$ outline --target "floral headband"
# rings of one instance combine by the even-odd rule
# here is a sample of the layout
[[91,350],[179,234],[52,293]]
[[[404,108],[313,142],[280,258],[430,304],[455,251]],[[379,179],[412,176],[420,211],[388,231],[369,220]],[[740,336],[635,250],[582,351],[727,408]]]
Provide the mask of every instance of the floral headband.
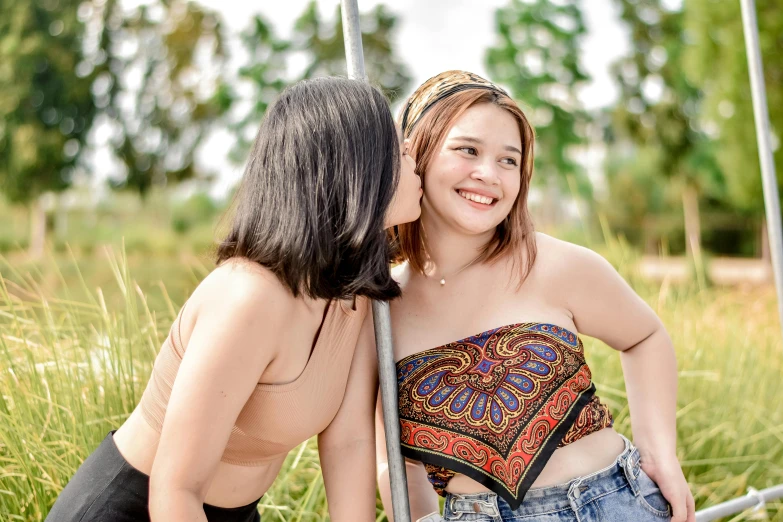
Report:
[[424,82],[408,99],[402,116],[401,125],[404,136],[409,136],[413,128],[427,110],[440,101],[458,92],[469,89],[485,89],[509,96],[505,91],[487,80],[473,73],[459,70],[451,70],[439,74]]

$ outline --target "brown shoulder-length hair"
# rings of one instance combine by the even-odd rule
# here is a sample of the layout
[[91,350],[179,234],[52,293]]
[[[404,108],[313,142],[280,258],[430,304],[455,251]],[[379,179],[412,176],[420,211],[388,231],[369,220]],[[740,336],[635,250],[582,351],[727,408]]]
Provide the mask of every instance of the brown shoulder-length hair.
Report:
[[[437,102],[425,111],[407,136],[411,141],[411,152],[416,161],[416,171],[424,183],[427,171],[453,124],[468,108],[481,103],[490,103],[505,110],[514,117],[518,124],[522,143],[522,159],[520,167],[520,190],[510,213],[496,228],[495,233],[476,262],[493,262],[509,252],[513,257],[514,265],[521,268],[519,283],[524,282],[533,266],[537,252],[533,224],[527,203],[534,162],[534,131],[523,112],[513,100],[499,91],[480,88],[473,88],[457,92]],[[428,256],[426,236],[420,219],[415,222],[399,225],[390,233],[399,247],[398,261],[407,261],[413,270],[423,273]]]

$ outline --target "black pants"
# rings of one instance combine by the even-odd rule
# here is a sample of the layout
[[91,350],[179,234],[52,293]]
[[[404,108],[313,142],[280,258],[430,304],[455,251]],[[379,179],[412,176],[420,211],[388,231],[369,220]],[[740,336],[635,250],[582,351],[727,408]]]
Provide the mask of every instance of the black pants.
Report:
[[[148,507],[149,476],[134,468],[122,457],[113,440],[113,432],[110,432],[100,445],[83,463],[61,493],[47,517],[45,522],[150,522]],[[205,513],[209,522],[260,522],[260,516],[257,509],[258,500],[246,506],[234,508],[222,508],[204,504]]]

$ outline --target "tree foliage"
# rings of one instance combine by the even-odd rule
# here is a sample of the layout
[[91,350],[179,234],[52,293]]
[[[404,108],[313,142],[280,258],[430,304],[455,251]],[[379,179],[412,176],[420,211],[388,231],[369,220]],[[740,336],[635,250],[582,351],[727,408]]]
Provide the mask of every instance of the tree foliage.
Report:
[[[347,74],[341,12],[339,6],[331,19],[322,19],[315,1],[311,1],[295,22],[290,40],[277,35],[269,22],[260,16],[254,17],[249,26],[242,34],[242,44],[249,57],[239,72],[240,79],[244,81],[245,94],[237,93],[237,89],[227,89],[233,102],[241,109],[235,114],[232,126],[237,138],[237,146],[231,156],[238,163],[244,159],[259,122],[270,104],[287,85],[304,79],[329,75],[343,76]],[[396,55],[393,40],[398,18],[383,5],[378,5],[370,11],[361,15],[362,40],[366,71],[370,82],[379,87],[392,102],[398,99],[409,86],[410,78],[407,68]],[[242,99],[250,100],[247,107],[243,107]],[[292,67],[292,62],[301,66]]]
[[[688,0],[684,5],[684,58],[682,69],[689,79],[699,85],[704,93],[702,124],[708,130],[716,145],[716,156],[726,178],[727,196],[734,207],[744,212],[758,216],[764,213],[763,196],[743,28],[739,2],[708,0]],[[774,157],[779,186],[783,186],[783,149],[780,145],[783,137],[783,24],[783,11],[778,0],[755,0],[770,120],[773,130]]]
[[94,51],[92,63],[96,77],[93,89],[96,104],[106,117],[101,122],[110,150],[114,152],[121,166],[119,175],[111,178],[113,186],[132,189],[143,195],[152,187],[195,178],[194,153],[205,134],[226,104],[219,87],[225,56],[219,16],[188,0],[157,0],[130,8],[116,0],[91,3],[88,16],[95,30],[86,44]]
[[94,75],[79,68],[84,59],[81,38],[84,28],[78,16],[79,1],[63,0],[33,0],[26,2],[2,0],[0,4],[0,129],[0,189],[10,201],[28,203],[44,193],[62,191],[70,186],[96,112],[90,90]]
[[536,131],[536,180],[557,178],[564,181],[568,175],[580,181],[581,187],[589,192],[589,185],[579,164],[573,158],[573,148],[585,142],[586,126],[590,118],[577,99],[577,90],[580,84],[589,79],[579,61],[580,39],[586,32],[578,0],[513,0],[495,13],[495,21],[498,43],[487,51],[486,64],[490,78],[510,89],[510,95],[521,104]]
[[713,156],[712,144],[701,128],[699,120],[702,98],[702,90],[688,78],[683,67],[684,35],[682,10],[669,10],[663,0],[616,0],[621,9],[621,19],[626,23],[631,35],[632,51],[613,65],[614,77],[620,88],[620,99],[613,113],[613,129],[619,138],[624,138],[638,145],[659,148],[661,153],[660,169],[662,177],[695,187],[699,193],[717,194],[722,188],[722,177]]

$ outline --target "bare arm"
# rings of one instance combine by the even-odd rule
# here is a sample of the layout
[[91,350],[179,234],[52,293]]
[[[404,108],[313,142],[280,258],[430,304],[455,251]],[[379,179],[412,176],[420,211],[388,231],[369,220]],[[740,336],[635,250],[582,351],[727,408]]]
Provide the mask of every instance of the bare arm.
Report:
[[337,522],[359,520],[374,520],[376,516],[376,503],[373,412],[377,390],[377,361],[372,340],[372,315],[368,314],[361,331],[352,362],[344,399],[337,414],[331,423],[319,436],[319,451],[331,520]]
[[291,297],[282,295],[281,289],[269,282],[248,274],[236,275],[251,279],[214,292],[214,299],[205,299],[202,303],[172,390],[157,452],[151,473],[149,508],[152,521],[206,521],[203,503],[237,417],[273,356],[276,346],[274,336],[279,335]]
[[[415,521],[433,512],[439,512],[439,504],[438,497],[428,480],[424,466],[421,462],[405,458],[405,465],[411,514],[411,520]],[[380,494],[388,521],[394,522],[388,461],[386,446],[386,435],[383,420],[383,414],[380,394],[378,394],[375,419],[376,435],[376,446],[377,478]],[[392,270],[392,276],[404,289],[410,274],[407,263],[396,266]],[[373,349],[375,349],[374,337],[373,339]]]
[[661,321],[654,312],[619,275],[609,263],[596,253],[580,247],[571,247],[575,250],[569,253],[569,269],[566,278],[571,290],[565,293],[568,297],[568,305],[579,332],[601,340],[620,352],[631,416],[634,441],[641,453],[643,469],[657,482],[662,492],[673,507],[674,521],[694,521],[693,498],[689,490],[676,456],[676,420],[677,366],[673,344]]
[[[412,520],[414,521],[431,513],[439,511],[438,497],[428,480],[424,466],[421,462],[408,459],[405,460],[408,490]],[[383,417],[380,400],[378,399],[375,418],[376,428],[376,443],[377,477],[380,493],[387,517],[390,522],[394,522],[392,504],[385,432],[383,421]]]
[[675,414],[676,410],[677,370],[673,345],[662,323],[654,312],[617,273],[611,265],[596,253],[579,247],[573,259],[573,270],[569,277],[574,284],[579,285],[578,290],[569,293],[569,306],[579,333],[600,339],[621,353],[635,441],[651,454],[674,455],[676,447]]

